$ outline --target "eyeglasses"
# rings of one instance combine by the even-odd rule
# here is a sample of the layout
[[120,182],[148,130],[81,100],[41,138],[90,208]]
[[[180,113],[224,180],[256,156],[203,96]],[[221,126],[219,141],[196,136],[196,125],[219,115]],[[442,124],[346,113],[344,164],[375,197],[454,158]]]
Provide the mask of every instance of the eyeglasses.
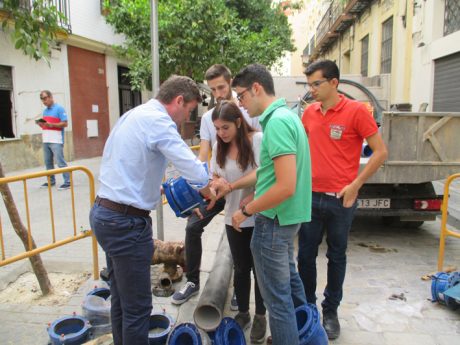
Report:
[[42,101],[47,99],[49,96],[43,96],[45,97],[40,97],[40,101],[41,99]]
[[321,84],[327,81],[329,81],[329,79],[325,79],[321,80],[318,80],[314,82],[311,83],[311,84],[307,82],[306,85],[306,87],[316,89],[318,89]]
[[245,93],[250,90],[251,90],[252,87],[249,87],[245,89],[245,90],[238,94],[237,95],[236,97],[239,102],[241,102]]

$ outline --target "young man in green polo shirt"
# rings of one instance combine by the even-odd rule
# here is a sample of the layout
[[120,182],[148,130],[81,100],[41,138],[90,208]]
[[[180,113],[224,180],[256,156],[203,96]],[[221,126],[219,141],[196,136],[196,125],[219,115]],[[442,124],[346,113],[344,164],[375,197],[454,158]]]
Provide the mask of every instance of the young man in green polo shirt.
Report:
[[256,198],[245,205],[233,215],[233,225],[236,229],[249,216],[256,214],[254,230],[251,245],[260,290],[269,311],[270,328],[274,345],[288,344],[293,345],[298,344],[299,340],[295,311],[295,307],[306,303],[304,288],[295,267],[293,254],[294,248],[294,239],[302,223],[310,221],[311,212],[311,170],[308,140],[299,117],[289,110],[284,99],[277,99],[274,90],[273,79],[264,65],[252,64],[241,70],[234,78],[232,85],[236,89],[238,101],[248,112],[251,117],[260,116],[259,120],[264,133],[261,149],[260,164],[256,174],[248,175],[231,185],[230,190],[256,184]]

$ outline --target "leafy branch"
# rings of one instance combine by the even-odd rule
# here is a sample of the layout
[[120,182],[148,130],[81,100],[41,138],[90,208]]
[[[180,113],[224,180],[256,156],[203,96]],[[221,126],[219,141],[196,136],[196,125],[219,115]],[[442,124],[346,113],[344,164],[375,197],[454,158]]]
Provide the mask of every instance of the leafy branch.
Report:
[[67,30],[61,27],[60,23],[67,21],[66,17],[58,10],[51,0],[34,0],[30,6],[28,2],[17,0],[4,0],[2,10],[6,12],[6,16],[1,16],[2,26],[3,31],[8,32],[9,30],[15,48],[22,51],[25,55],[36,60],[43,60],[50,64],[51,47],[57,43],[58,33],[67,33]]

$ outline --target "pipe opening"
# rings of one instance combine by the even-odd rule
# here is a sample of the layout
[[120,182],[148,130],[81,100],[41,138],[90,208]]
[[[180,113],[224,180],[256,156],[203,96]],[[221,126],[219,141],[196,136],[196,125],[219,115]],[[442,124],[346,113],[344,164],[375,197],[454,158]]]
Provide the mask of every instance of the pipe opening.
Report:
[[221,313],[216,307],[209,305],[203,305],[196,309],[194,315],[195,322],[198,327],[206,331],[212,331],[216,329],[219,325],[222,319]]
[[83,321],[79,319],[68,319],[62,321],[55,326],[54,331],[56,334],[61,335],[66,335],[79,332],[83,329],[85,325],[84,321]]

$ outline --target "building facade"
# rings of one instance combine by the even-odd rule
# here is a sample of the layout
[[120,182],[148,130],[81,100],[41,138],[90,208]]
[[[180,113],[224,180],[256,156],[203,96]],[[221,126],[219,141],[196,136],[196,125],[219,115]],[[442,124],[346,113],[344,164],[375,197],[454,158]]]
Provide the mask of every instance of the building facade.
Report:
[[414,14],[413,27],[413,40],[412,44],[413,54],[413,61],[411,85],[411,101],[417,110],[420,107],[426,107],[428,111],[451,111],[460,112],[460,0],[414,0],[413,5]]
[[460,111],[460,85],[457,81],[460,76],[460,1],[456,0],[334,0],[329,2],[328,6],[313,34],[309,33],[313,38],[306,41],[303,57],[304,65],[320,58],[331,59],[337,63],[343,74],[359,76],[363,84],[376,83],[384,76],[390,80],[389,95],[386,108],[395,107],[402,110]]
[[127,64],[115,55],[111,45],[122,43],[124,38],[114,33],[112,29],[105,21],[102,11],[101,2],[89,0],[73,1],[70,8],[70,0],[54,0],[55,4],[69,18],[66,27],[70,34],[61,35],[58,44],[51,50],[50,65],[43,61],[35,61],[26,56],[20,51],[15,49],[8,33],[0,31],[0,126],[0,160],[6,172],[43,165],[41,130],[35,123],[35,119],[39,117],[43,108],[39,95],[41,90],[50,90],[54,96],[54,100],[66,109],[68,116],[68,126],[65,130],[65,155],[67,160],[93,157],[101,154],[111,127],[123,112],[142,102],[140,94],[130,90],[129,83],[123,75]]

